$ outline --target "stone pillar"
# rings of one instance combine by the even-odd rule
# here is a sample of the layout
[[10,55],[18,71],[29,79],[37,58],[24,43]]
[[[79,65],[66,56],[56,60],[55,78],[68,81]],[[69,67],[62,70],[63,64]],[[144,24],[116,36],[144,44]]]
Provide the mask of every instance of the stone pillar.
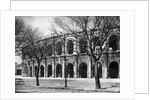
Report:
[[107,66],[106,65],[102,65],[102,78],[106,79],[107,77]]
[[44,77],[45,79],[46,71],[46,69],[45,71],[46,67],[45,65],[44,67]]
[[[77,54],[77,43],[73,41],[73,54]],[[75,39],[75,41],[76,41],[76,40]]]
[[63,59],[62,70],[62,78],[66,77],[65,76],[65,59]]
[[26,77],[27,77],[27,73],[28,69],[27,71],[27,66],[26,62],[24,62],[23,71],[22,75]]
[[45,77],[48,77],[48,66],[49,65],[45,66]]
[[91,78],[91,66],[92,68],[91,64],[91,60],[89,56],[88,63],[88,74],[87,78]]
[[[76,42],[76,47],[75,45],[76,49],[75,47],[76,51],[74,51],[78,54],[80,51],[79,44],[80,43]],[[75,41],[80,41],[78,39]]]
[[55,68],[54,64],[55,65],[53,61],[52,68],[52,75],[53,79],[55,75],[54,76],[55,71],[54,68],[55,70],[54,66]]
[[75,59],[75,64],[73,66],[73,70],[74,76],[72,77],[77,78],[77,61]]
[[44,77],[47,77],[47,58],[45,58],[45,62],[44,73]]

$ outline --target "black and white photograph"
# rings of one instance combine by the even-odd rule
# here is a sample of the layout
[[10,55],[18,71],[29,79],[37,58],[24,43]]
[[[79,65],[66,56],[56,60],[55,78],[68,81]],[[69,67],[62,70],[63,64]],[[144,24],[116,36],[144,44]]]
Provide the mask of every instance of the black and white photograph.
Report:
[[121,74],[120,69],[121,68],[120,63],[120,16],[15,16],[15,70],[15,93],[120,93],[120,78]]

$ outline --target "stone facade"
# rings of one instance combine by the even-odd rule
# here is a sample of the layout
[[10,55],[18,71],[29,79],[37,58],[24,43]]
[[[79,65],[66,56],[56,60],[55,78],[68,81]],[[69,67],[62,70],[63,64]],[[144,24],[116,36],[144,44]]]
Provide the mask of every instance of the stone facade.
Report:
[[[44,57],[46,58],[42,60],[39,72],[39,76],[42,77],[60,77],[64,78],[65,76],[65,66],[64,50],[66,51],[65,55],[66,57],[67,75],[68,78],[93,78],[94,76],[94,70],[93,65],[94,67],[94,62],[92,58],[85,54],[80,52],[79,47],[73,40],[71,45],[72,49],[68,49],[67,46],[65,48],[61,47],[62,50],[60,55],[58,55],[56,50],[52,53],[56,52],[50,56]],[[117,39],[116,45],[118,45],[117,49],[113,50],[108,50],[108,51],[103,53],[101,59],[98,61],[100,62],[102,66],[100,67],[98,67],[98,71],[100,78],[119,78],[120,76],[120,46],[119,48],[120,43]],[[33,60],[27,59],[25,60],[23,60],[24,65],[23,67],[22,76],[29,77],[35,77],[35,72],[37,65],[37,64],[36,60],[32,59]],[[75,38],[68,36],[66,39],[66,45],[69,45],[68,40],[70,40],[70,41]],[[46,40],[52,43],[50,38]],[[114,49],[112,48],[116,46],[111,46],[111,49]],[[71,52],[67,51],[69,50],[73,50]],[[57,43],[59,41],[55,41],[57,45]],[[52,46],[53,48],[53,45]]]

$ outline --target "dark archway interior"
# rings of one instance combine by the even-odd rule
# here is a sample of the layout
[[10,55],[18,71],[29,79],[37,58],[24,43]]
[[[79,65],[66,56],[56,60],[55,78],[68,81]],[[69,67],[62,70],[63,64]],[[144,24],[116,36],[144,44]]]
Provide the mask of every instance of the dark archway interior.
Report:
[[28,67],[26,67],[27,76],[29,76],[29,74]]
[[57,64],[56,69],[56,77],[62,77],[62,66],[59,64]]
[[62,46],[61,42],[58,42],[56,46],[56,50],[58,55],[61,55],[62,53]]
[[119,68],[117,67],[119,67],[117,62],[111,62],[109,66],[109,78],[118,78],[119,70]]
[[17,75],[21,75],[22,74],[22,70],[21,69],[17,69]]
[[119,46],[118,48],[118,36],[114,35],[112,35],[111,37],[110,35],[109,42],[109,47],[111,47],[113,51],[114,51],[118,50]]
[[48,77],[52,76],[52,65],[48,65]]
[[35,71],[35,75],[36,77],[37,66],[35,66],[35,70],[34,73]]
[[73,78],[73,66],[70,62],[67,66],[67,77],[69,78]]
[[67,44],[67,48],[68,54],[72,54],[73,52],[73,45],[74,47],[73,42],[72,40],[68,40]]
[[32,65],[30,68],[30,77],[32,77]]
[[50,56],[52,56],[52,45],[50,43],[47,48],[48,54]]
[[42,64],[40,68],[41,72],[40,70],[40,76],[43,77],[44,77],[44,66]]
[[85,40],[84,39],[80,39],[79,43],[80,53],[86,53],[87,44]]
[[82,78],[87,78],[87,65],[85,63],[81,63],[79,66],[79,77]]

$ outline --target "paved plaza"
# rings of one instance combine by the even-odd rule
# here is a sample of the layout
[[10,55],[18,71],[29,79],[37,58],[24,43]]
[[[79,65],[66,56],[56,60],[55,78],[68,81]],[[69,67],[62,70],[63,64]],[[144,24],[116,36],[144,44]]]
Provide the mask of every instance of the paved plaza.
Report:
[[40,86],[36,86],[36,81],[35,77],[20,77],[18,78],[22,78],[24,82],[19,83],[15,83],[15,92],[18,93],[100,93],[98,92],[106,93],[104,92],[111,93],[120,93],[120,80],[118,79],[100,79],[101,87],[101,89],[95,89],[95,79],[93,78],[68,78],[67,81],[68,87],[65,87],[65,79],[63,78],[39,78],[39,80]]

